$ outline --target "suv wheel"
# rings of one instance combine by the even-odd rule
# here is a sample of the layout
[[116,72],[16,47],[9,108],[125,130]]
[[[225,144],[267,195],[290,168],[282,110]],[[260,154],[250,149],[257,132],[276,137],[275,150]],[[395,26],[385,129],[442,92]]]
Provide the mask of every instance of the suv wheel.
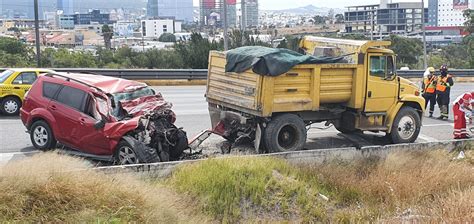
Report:
[[2,100],[1,106],[0,110],[6,115],[17,115],[21,106],[21,102],[18,98],[14,97],[6,97],[6,98]]
[[137,154],[131,145],[126,141],[121,141],[118,146],[116,153],[116,160],[117,164],[121,165],[136,164],[140,163],[139,159]]
[[45,121],[41,120],[34,122],[30,129],[30,138],[32,143],[35,148],[42,150],[47,150],[55,148],[57,142],[52,131],[50,127]]

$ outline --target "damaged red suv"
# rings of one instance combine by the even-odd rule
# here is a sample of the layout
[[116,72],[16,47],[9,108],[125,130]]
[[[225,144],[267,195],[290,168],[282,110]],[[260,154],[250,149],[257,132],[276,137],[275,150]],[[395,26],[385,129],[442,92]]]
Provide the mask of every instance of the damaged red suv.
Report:
[[144,83],[105,76],[86,74],[55,73],[42,76],[35,82],[25,98],[24,103],[20,112],[21,119],[30,134],[30,138],[33,145],[36,149],[46,150],[55,148],[58,142],[75,154],[100,160],[114,161],[118,164],[148,163],[173,160],[178,160],[188,145],[186,133],[174,125],[176,117],[171,109],[172,104],[164,100],[162,96]]

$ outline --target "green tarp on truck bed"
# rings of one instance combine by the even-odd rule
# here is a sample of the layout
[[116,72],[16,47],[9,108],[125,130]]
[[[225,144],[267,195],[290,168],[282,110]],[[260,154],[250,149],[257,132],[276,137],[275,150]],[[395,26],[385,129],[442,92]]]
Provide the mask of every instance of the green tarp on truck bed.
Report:
[[335,63],[340,61],[343,57],[317,57],[309,55],[304,55],[288,49],[263,47],[259,46],[247,46],[229,50],[226,54],[226,72],[232,72],[241,73],[251,68],[253,72],[261,75],[276,76],[286,73],[294,66],[300,64],[312,64]]

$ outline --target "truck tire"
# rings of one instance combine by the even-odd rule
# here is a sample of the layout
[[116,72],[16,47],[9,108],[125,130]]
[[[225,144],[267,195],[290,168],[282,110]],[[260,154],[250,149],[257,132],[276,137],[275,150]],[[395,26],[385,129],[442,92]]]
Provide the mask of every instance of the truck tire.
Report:
[[392,125],[391,132],[389,136],[392,143],[396,144],[401,143],[413,143],[417,138],[419,134],[421,127],[421,119],[415,108],[405,106],[400,109],[396,116]]
[[306,130],[306,126],[304,122],[301,118],[296,115],[292,114],[284,114],[275,117],[270,121],[264,131],[263,136],[265,147],[268,152],[276,152],[295,151],[303,149],[306,142],[307,134]]
[[57,142],[55,138],[51,128],[50,127],[46,122],[42,120],[38,120],[31,125],[30,132],[30,139],[33,145],[36,149],[39,149],[44,151],[48,150],[53,149],[56,147]]

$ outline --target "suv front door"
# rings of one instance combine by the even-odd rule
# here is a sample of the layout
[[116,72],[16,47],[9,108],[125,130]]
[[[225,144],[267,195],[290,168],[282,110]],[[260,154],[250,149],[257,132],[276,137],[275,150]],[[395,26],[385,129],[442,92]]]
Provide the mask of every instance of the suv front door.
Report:
[[394,61],[394,57],[390,56],[391,55],[375,54],[374,53],[369,55],[367,90],[366,94],[365,107],[365,112],[386,112],[396,103],[398,96],[398,81],[396,78],[396,70]]
[[[102,154],[107,151],[107,140],[103,133],[96,130],[94,127],[96,120],[88,114],[88,103],[91,97],[85,91],[68,86],[63,86],[53,101],[51,101],[48,107],[56,120],[56,123],[58,132],[55,134],[58,141],[74,149],[95,155]],[[92,148],[91,145],[97,146]]]
[[77,130],[76,134],[77,136],[75,144],[80,145],[79,149],[85,152],[96,155],[111,155],[110,145],[110,141],[106,136],[104,132],[103,128],[95,128],[96,123],[103,119],[101,115],[97,112],[97,106],[105,104],[105,108],[107,105],[107,101],[99,97],[95,97],[91,95],[88,95],[86,107],[84,113],[81,113],[81,117],[79,119],[81,125]]

